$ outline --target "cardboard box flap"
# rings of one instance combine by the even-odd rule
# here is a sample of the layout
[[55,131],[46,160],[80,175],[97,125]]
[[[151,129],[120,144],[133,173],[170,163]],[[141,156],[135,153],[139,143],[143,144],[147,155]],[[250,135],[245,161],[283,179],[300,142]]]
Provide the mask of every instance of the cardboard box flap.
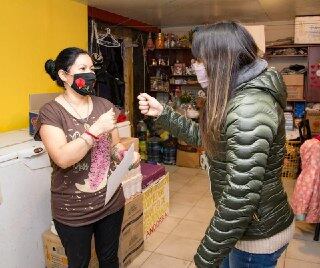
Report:
[[56,98],[60,93],[40,93],[38,94],[30,94],[29,97],[29,111],[39,111],[40,108],[45,104]]

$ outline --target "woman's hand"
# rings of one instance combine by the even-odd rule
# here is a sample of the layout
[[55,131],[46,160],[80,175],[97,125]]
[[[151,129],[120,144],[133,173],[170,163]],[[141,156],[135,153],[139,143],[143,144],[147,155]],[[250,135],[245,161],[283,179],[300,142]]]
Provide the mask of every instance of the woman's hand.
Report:
[[108,133],[112,131],[116,126],[115,113],[113,109],[113,108],[107,112],[101,115],[95,123],[89,128],[89,132],[90,132],[95,135],[98,136],[104,133]]
[[[112,159],[118,164],[121,162],[127,152],[127,151],[124,146],[120,143],[117,143],[112,149],[111,156],[112,154]],[[134,159],[132,164],[129,169],[129,170],[137,168],[140,164],[141,158],[140,159],[140,155],[138,152],[134,152]]]
[[134,152],[134,159],[133,163],[130,167],[129,170],[137,168],[140,164],[141,158],[139,153],[138,152]]
[[139,104],[139,108],[142,114],[149,116],[156,117],[160,116],[162,113],[164,108],[163,107],[156,99],[145,93],[138,95]]

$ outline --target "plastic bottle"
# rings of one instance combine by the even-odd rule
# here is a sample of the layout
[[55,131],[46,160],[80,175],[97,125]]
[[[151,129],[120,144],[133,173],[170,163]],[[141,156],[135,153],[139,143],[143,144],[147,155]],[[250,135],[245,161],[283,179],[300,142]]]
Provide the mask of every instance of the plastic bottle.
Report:
[[140,120],[138,124],[137,125],[137,136],[139,139],[139,148],[140,156],[142,160],[147,160],[147,141],[148,131],[147,126],[143,120]]

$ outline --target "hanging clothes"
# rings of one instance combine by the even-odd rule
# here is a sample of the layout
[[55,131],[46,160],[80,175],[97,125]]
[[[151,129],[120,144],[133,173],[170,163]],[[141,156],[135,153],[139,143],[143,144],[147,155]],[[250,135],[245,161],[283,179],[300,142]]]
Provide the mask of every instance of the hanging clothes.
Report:
[[123,108],[124,104],[125,84],[123,80],[123,66],[122,51],[121,44],[115,38],[111,33],[109,28],[107,28],[107,33],[102,35],[98,34],[96,21],[91,20],[90,26],[91,35],[89,49],[91,55],[94,63],[95,71],[97,79],[95,87],[96,93],[95,95],[107,99],[119,108]]
[[302,170],[297,180],[294,191],[292,199],[292,206],[293,210],[296,215],[296,220],[304,220],[309,223],[320,223],[320,155],[320,135],[319,137],[305,141],[301,147],[300,150],[302,166]]
[[123,81],[123,61],[121,55],[121,48],[107,47],[102,47],[101,45],[100,49],[103,57],[103,62],[99,70],[96,70],[97,81],[96,85],[97,95],[105,98],[109,100],[117,106],[122,108],[124,105],[125,84]]

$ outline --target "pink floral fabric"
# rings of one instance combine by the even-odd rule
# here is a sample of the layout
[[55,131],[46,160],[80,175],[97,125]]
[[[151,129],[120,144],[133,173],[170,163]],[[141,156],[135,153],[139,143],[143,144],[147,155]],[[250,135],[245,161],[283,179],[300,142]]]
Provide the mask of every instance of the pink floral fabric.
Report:
[[316,223],[320,222],[320,141],[316,139],[310,139],[305,142],[301,147],[300,152],[301,153],[302,171],[297,180],[294,191],[292,199],[292,207],[295,214],[300,217],[304,214],[305,221],[311,223]]
[[96,190],[102,181],[104,180],[105,174],[107,174],[109,170],[110,164],[111,154],[110,156],[111,148],[111,140],[104,135],[99,139],[99,140],[97,144],[93,148],[91,154],[91,165],[89,175],[89,179],[90,187],[92,190]]

